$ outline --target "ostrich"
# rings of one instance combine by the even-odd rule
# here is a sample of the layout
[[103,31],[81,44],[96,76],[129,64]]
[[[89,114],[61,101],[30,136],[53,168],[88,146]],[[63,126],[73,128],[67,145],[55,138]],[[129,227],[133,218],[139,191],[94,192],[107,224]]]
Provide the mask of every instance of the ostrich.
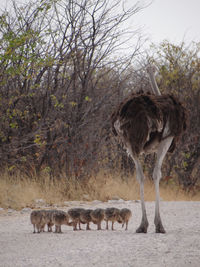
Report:
[[144,198],[144,173],[138,157],[142,154],[156,153],[157,157],[153,172],[153,179],[155,187],[156,198],[155,203],[155,214],[154,221],[156,233],[166,233],[161,220],[159,205],[160,198],[159,189],[159,183],[162,175],[161,170],[162,163],[167,152],[173,152],[176,146],[177,141],[182,133],[186,128],[186,110],[176,97],[169,94],[161,95],[154,76],[155,68],[154,66],[148,66],[147,71],[150,79],[151,87],[151,93],[141,93],[135,94],[133,93],[120,104],[113,113],[111,117],[112,123],[112,128],[114,135],[119,137],[123,144],[129,156],[133,159],[136,169],[136,177],[140,185],[140,194],[142,213],[141,225],[136,230],[137,233],[147,233],[148,223]]

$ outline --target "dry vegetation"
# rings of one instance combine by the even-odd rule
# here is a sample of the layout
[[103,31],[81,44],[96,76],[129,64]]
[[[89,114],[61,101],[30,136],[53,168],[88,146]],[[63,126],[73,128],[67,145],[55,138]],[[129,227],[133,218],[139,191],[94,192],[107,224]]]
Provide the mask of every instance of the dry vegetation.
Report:
[[[120,9],[122,1],[85,0],[80,3],[76,0],[68,1],[60,0],[30,1],[22,7],[13,0],[12,12],[4,10],[0,14],[0,170],[0,207],[18,208],[33,205],[35,199],[42,198],[48,203],[61,203],[66,200],[82,200],[84,195],[89,195],[88,199],[108,200],[114,196],[118,196],[124,199],[139,199],[139,188],[135,179],[127,178],[133,176],[134,164],[112,135],[111,130],[110,116],[114,109],[129,92],[148,91],[150,85],[144,70],[147,63],[145,55],[141,55],[140,36],[135,28],[129,29],[126,22],[143,8],[137,1],[133,1],[133,6]],[[166,41],[155,47],[151,47],[152,60],[159,69],[157,81],[162,93],[172,93],[185,103],[188,113],[189,126],[173,154],[168,154],[163,165],[163,180],[161,184],[161,197],[165,200],[199,200],[200,182],[200,84],[199,43],[195,43],[189,47],[184,44],[174,45]],[[146,200],[154,200],[154,190],[152,181],[146,180]],[[143,164],[147,173],[152,173],[154,157],[145,157]],[[133,40],[132,47],[125,53],[125,38]],[[107,170],[105,174],[100,170]],[[175,183],[172,178],[176,177]]]
[[[15,179],[7,174],[1,175],[0,180],[0,207],[5,208],[12,208],[17,210],[26,207],[34,208],[36,204],[35,199],[44,199],[47,204],[50,205],[57,204],[63,206],[64,201],[79,200],[97,200],[106,201],[115,197],[116,196],[125,200],[134,200],[139,199],[139,186],[135,178],[136,177],[129,177],[125,180],[121,178],[118,174],[115,175],[99,173],[95,178],[93,177],[86,181],[78,181],[74,179],[61,178],[60,180],[52,181],[45,175],[39,178],[33,177],[29,180],[18,175]],[[184,200],[189,201],[200,201],[200,193],[187,193],[174,183],[172,182],[167,184],[166,181],[162,181],[160,190],[161,198],[165,201],[180,201]],[[153,182],[147,179],[145,185],[145,193],[146,201],[154,201],[155,197]]]

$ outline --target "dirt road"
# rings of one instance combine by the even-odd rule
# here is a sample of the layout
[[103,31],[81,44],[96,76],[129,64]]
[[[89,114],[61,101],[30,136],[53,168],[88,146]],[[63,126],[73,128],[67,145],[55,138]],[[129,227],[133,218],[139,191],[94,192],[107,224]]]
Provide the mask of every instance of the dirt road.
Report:
[[[100,267],[142,267],[146,266],[155,267],[196,267],[200,266],[200,202],[161,202],[161,211],[163,223],[167,232],[166,234],[156,234],[154,231],[153,218],[154,220],[154,202],[146,202],[147,209],[147,213],[150,225],[147,234],[136,234],[135,231],[140,222],[141,216],[140,204],[133,201],[116,201],[112,203],[82,203],[78,206],[94,208],[99,207],[103,208],[112,206],[120,208],[126,207],[131,208],[133,215],[130,221],[128,232],[122,229],[120,224],[116,224],[115,231],[108,230],[97,231],[94,224],[91,231],[73,231],[71,227],[67,226],[62,226],[63,234],[48,233],[32,234],[33,229],[29,219],[30,211],[25,213],[15,212],[8,213],[4,211],[0,213],[0,266],[11,267],[46,267],[44,266],[55,267],[59,266],[68,267],[90,267],[95,266]],[[63,210],[70,208],[64,207]]]

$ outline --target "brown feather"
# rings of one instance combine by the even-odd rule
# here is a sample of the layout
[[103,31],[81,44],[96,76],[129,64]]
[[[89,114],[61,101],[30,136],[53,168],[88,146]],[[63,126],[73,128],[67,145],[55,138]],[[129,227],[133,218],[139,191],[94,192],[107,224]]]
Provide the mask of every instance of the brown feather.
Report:
[[171,95],[164,95],[136,94],[132,94],[121,103],[113,113],[111,117],[113,133],[116,135],[118,134],[113,124],[118,120],[120,121],[120,128],[123,132],[123,138],[128,141],[132,148],[133,153],[137,155],[143,150],[149,146],[156,140],[160,141],[166,137],[163,136],[163,132],[168,121],[169,125],[169,132],[168,136],[173,136],[174,138],[171,146],[168,151],[171,152],[175,149],[176,143],[182,133],[186,128],[187,124],[187,115],[186,111],[184,107],[181,103],[175,96]]

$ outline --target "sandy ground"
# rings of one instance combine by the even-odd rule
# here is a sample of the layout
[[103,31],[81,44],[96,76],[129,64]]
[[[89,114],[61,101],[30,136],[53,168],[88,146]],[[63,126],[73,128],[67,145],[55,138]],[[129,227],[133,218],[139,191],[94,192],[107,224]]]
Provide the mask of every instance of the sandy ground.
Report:
[[[150,225],[147,234],[136,234],[135,231],[140,222],[141,214],[140,204],[133,201],[114,201],[111,203],[99,203],[95,202],[87,203],[72,203],[79,207],[92,208],[100,207],[102,208],[114,206],[120,208],[126,207],[131,209],[133,214],[130,222],[128,231],[123,230],[120,224],[116,224],[115,231],[108,230],[97,231],[94,224],[91,231],[73,231],[71,227],[67,226],[62,226],[63,234],[48,233],[32,234],[32,226],[29,219],[30,211],[25,213],[17,212],[12,212],[9,214],[5,211],[0,213],[0,266],[10,267],[17,266],[35,267],[46,266],[64,266],[69,267],[74,266],[89,267],[93,266],[104,267],[142,267],[146,266],[155,267],[170,266],[177,267],[195,267],[200,266],[200,202],[161,202],[162,218],[167,234],[156,234],[154,231],[153,218],[154,220],[154,202],[146,202],[148,218]],[[69,209],[64,206],[63,210]],[[105,230],[105,224],[103,226]]]

